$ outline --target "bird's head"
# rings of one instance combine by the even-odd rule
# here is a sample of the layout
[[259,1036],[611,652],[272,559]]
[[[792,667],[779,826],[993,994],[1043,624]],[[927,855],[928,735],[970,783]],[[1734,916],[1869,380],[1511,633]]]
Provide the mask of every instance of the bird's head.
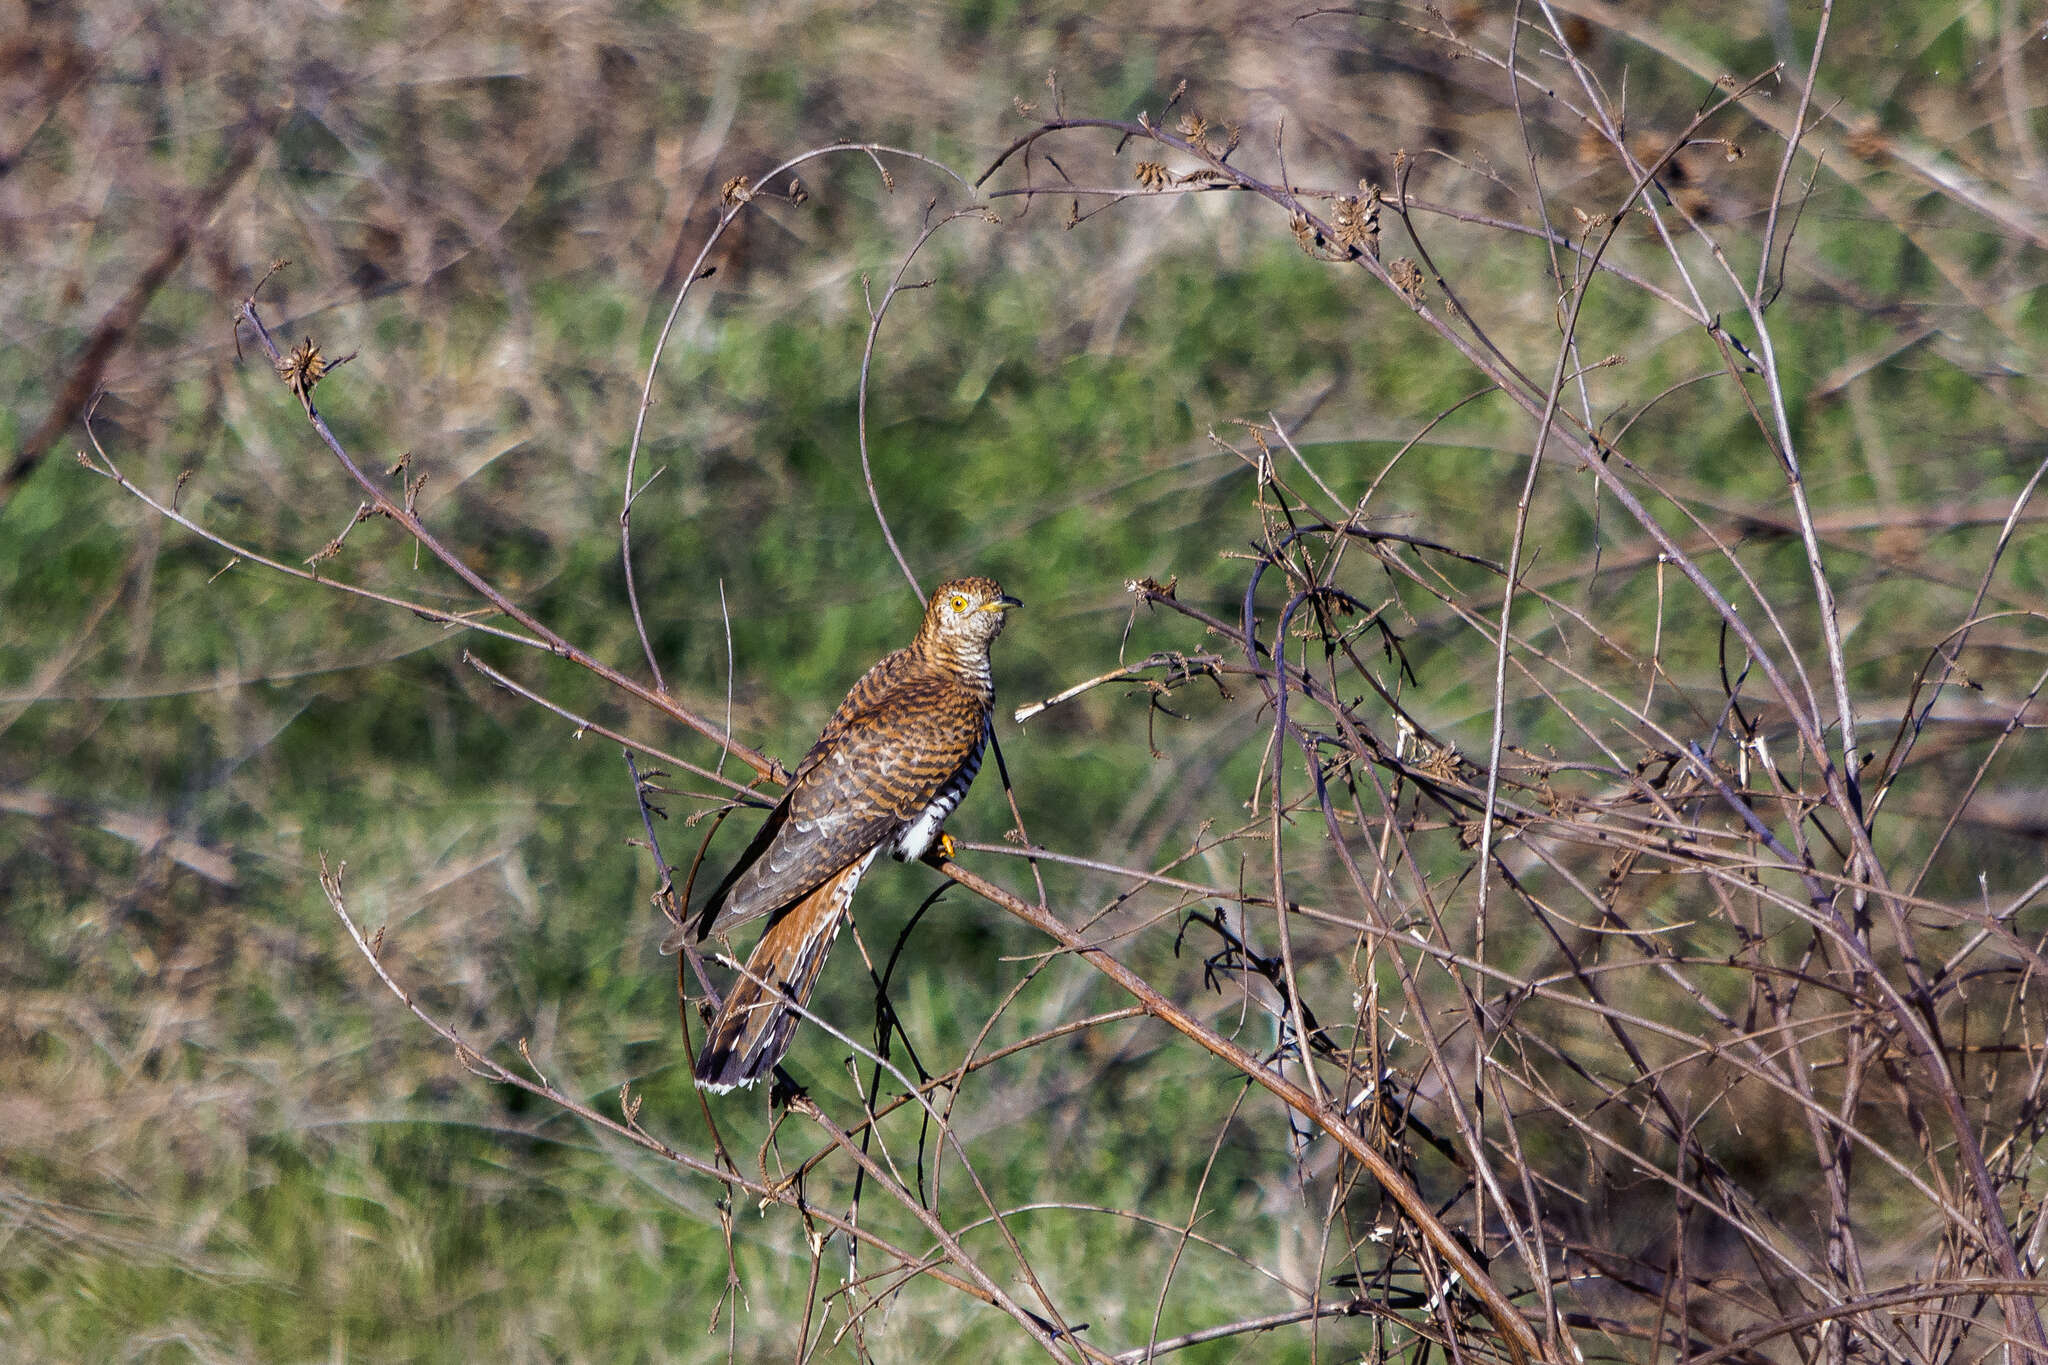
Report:
[[1007,612],[1023,604],[1016,598],[1005,594],[998,583],[986,577],[966,577],[941,584],[930,597],[918,638],[928,649],[967,665],[986,660],[990,645],[1003,628]]

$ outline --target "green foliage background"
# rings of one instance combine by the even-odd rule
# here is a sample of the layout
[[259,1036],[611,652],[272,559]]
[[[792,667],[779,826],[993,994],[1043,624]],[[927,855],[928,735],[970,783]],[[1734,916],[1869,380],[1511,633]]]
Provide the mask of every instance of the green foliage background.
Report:
[[[0,1350],[18,1360],[794,1358],[810,1265],[795,1218],[737,1210],[741,1308],[728,1304],[718,1194],[469,1075],[370,980],[317,891],[317,859],[346,860],[353,903],[429,1006],[500,1051],[523,1038],[556,1084],[598,1098],[630,1080],[666,1132],[699,1136],[629,783],[616,749],[492,687],[459,661],[465,647],[573,709],[707,756],[573,669],[230,560],[77,467],[74,421],[0,505]],[[96,326],[189,217],[195,241],[107,366],[95,432],[133,480],[228,537],[297,563],[341,529],[359,499],[227,317],[274,257],[292,258],[261,296],[281,335],[360,354],[317,394],[340,439],[372,464],[412,452],[425,514],[482,572],[596,655],[641,672],[616,551],[623,459],[653,338],[729,178],[843,136],[889,141],[974,173],[1058,100],[1071,115],[1159,111],[1175,83],[1267,165],[1283,119],[1292,179],[1342,190],[1418,152],[1417,195],[1526,220],[1501,83],[1451,61],[1407,7],[1306,21],[1272,8],[963,4],[898,14],[836,6],[28,5],[10,19],[0,136],[0,450],[16,451],[48,411]],[[1278,412],[1337,494],[1355,499],[1403,441],[1478,383],[1394,298],[1298,251],[1281,216],[1220,197],[1126,203],[1069,228],[1064,199],[996,201],[1004,223],[950,227],[914,266],[878,345],[869,418],[877,493],[920,576],[989,572],[1029,603],[997,655],[1005,700],[1032,700],[1150,649],[1204,647],[1176,622],[1128,615],[1125,579],[1151,575],[1228,617],[1256,520],[1252,469],[1208,437]],[[860,668],[907,637],[917,610],[867,507],[854,434],[867,287],[879,294],[944,180],[900,162],[891,193],[861,155],[806,168],[807,204],[761,203],[690,298],[656,378],[635,521],[639,587],[669,686],[735,729],[792,759]],[[1995,522],[2042,457],[2043,252],[1873,155],[1824,171],[1805,207],[1777,326],[1811,487],[1831,516],[1858,689],[1896,698],[1974,587]],[[1190,1133],[1177,1120],[1236,1088],[1151,1027],[1096,1034],[1095,1085],[1047,1084],[1028,1058],[962,1127],[1006,1187],[1182,1219],[1211,1140],[1210,1204],[1283,1247],[1295,1189],[1275,1116]],[[1109,687],[1000,735],[1031,837],[1051,847],[1149,865],[1244,813],[1264,734],[1249,704],[1190,689],[1148,735],[1144,697]],[[1888,8],[1836,33],[1826,69],[1841,126],[1933,144],[2043,223],[2041,43],[2013,51],[2010,16],[1960,4]],[[1671,137],[1724,69],[1748,75],[1810,45],[1812,15],[1653,5],[1584,39],[1603,73],[1631,72],[1631,126]],[[1688,505],[1756,538],[1758,575],[1799,582],[1798,549],[1742,517],[1783,511],[1779,477],[1723,385],[1663,397],[1632,435]],[[1475,404],[1435,429],[1375,498],[1413,529],[1504,558],[1529,435],[1503,405]],[[896,997],[917,1039],[975,1030],[1042,945],[958,895],[912,941]],[[1543,486],[1537,563],[1631,640],[1656,629],[1655,572],[1572,475]],[[1143,1341],[1172,1239],[1108,1218],[1059,1222],[1032,1249],[1105,1341]],[[1556,336],[1540,247],[1448,223],[1432,250],[1511,350],[1544,357]],[[1713,363],[1703,337],[1618,287],[1586,315],[1584,353],[1625,355],[1626,412]],[[864,1329],[876,1358],[926,1361],[1023,1348],[1002,1318],[929,1285]],[[1998,774],[2014,803],[1960,833],[1943,891],[2041,866],[2039,748]],[[1451,621],[1421,614],[1406,637],[1444,734],[1483,747],[1491,676]],[[376,522],[357,528],[331,573],[425,600],[468,605],[457,584]],[[1735,238],[1753,239],[1777,150],[1698,159],[1693,189]],[[1122,1002],[1072,964],[1036,977],[1002,1027],[1018,1033]],[[1537,111],[1534,138],[1574,179],[1547,185],[1553,215],[1602,211],[1625,186],[1572,155],[1573,128]],[[934,877],[888,866],[863,890],[862,931],[884,952]],[[1192,1251],[1162,1318],[1169,1333],[1223,1318],[1221,1257]],[[2029,524],[2006,559],[1991,606],[2040,607],[2048,547]],[[818,1006],[861,1034],[872,994],[844,950]],[[270,123],[252,167],[216,204],[193,203],[253,116]],[[1011,822],[991,772],[955,822],[962,835],[996,840]],[[795,1057],[819,1094],[852,1098],[833,1043],[807,1037]],[[1307,1336],[1232,1343],[1189,1359],[1310,1358]],[[1201,1000],[1200,965],[1146,947],[1162,989]],[[1055,906],[1099,902],[1112,882],[1048,867]],[[1673,668],[1710,666],[1712,639],[1673,632]],[[2017,64],[2023,137],[2009,129],[2001,63]],[[2015,677],[2038,668],[2038,645],[2014,638]],[[1327,1359],[1369,1338],[1330,1327]]]

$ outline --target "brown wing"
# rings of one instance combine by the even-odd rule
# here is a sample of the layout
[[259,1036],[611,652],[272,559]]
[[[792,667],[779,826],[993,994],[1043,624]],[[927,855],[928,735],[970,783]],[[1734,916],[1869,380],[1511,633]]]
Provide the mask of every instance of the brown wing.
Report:
[[798,769],[790,787],[730,875],[709,900],[699,922],[699,937],[789,905],[888,839],[927,807],[972,751],[988,719],[983,701],[958,681],[900,652],[883,659],[858,682]]

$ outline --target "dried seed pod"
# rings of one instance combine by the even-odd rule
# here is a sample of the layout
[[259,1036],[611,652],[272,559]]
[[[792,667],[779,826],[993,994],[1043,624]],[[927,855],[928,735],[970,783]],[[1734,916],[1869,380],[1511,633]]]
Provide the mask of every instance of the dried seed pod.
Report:
[[1381,198],[1379,190],[1368,182],[1360,181],[1360,196],[1340,198],[1336,203],[1334,225],[1339,246],[1349,249],[1360,249],[1378,260],[1380,253],[1380,210]]
[[1296,209],[1290,217],[1290,228],[1298,244],[1303,251],[1313,256],[1318,254],[1320,238],[1306,214]]
[[1148,191],[1156,192],[1173,183],[1173,177],[1162,163],[1146,161],[1142,161],[1135,164],[1134,174],[1139,185]]
[[1418,739],[1412,765],[1419,773],[1441,782],[1454,781],[1458,775],[1459,753],[1453,745],[1437,745]]
[[1423,271],[1411,258],[1401,257],[1389,266],[1389,274],[1396,287],[1413,307],[1422,307],[1425,296]]
[[353,352],[334,362],[328,362],[308,336],[303,342],[276,363],[276,372],[302,403],[310,403],[311,390],[333,369],[353,358]]

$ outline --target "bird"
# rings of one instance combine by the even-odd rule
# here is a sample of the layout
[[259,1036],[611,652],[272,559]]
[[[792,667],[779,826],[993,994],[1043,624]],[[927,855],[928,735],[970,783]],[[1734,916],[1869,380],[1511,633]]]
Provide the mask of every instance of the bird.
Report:
[[954,842],[942,829],[975,778],[992,731],[994,692],[989,653],[1010,612],[1023,604],[988,577],[965,577],[942,583],[931,596],[913,642],[883,657],[856,682],[794,773],[784,793],[734,867],[710,895],[696,921],[697,940],[765,915],[769,924],[714,1018],[693,1070],[697,1085],[715,1094],[750,1085],[770,1072],[786,1053],[832,942],[846,920],[854,890],[876,855],[885,850],[900,861],[921,858],[936,845],[950,859]]

